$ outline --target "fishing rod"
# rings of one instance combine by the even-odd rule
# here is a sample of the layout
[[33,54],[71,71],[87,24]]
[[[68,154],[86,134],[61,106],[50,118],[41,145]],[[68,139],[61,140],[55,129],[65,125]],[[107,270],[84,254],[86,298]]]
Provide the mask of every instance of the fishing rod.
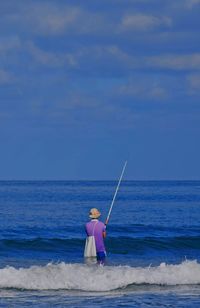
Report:
[[112,209],[117,195],[118,189],[119,189],[122,178],[127,164],[127,161],[126,161],[123,167],[121,175],[119,179],[117,187],[114,195],[113,198],[108,214],[106,220],[105,225],[107,225],[109,220]]

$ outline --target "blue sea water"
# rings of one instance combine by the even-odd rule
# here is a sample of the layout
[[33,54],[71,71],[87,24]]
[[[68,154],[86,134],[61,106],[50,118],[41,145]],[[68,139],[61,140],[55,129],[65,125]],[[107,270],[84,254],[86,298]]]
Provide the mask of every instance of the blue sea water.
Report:
[[107,230],[106,246],[107,250],[107,264],[103,267],[85,264],[83,256],[85,237],[84,225],[87,221],[89,209],[96,206],[102,213],[101,219],[105,221],[116,186],[116,182],[112,181],[0,181],[0,307],[143,307],[200,307],[200,181],[124,181],[121,186],[113,210]]

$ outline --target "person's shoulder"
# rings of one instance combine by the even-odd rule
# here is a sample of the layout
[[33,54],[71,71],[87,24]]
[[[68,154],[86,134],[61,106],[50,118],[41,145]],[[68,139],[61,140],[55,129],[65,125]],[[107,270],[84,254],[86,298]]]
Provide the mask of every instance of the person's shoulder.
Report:
[[100,225],[103,227],[106,225],[101,221],[99,221]]

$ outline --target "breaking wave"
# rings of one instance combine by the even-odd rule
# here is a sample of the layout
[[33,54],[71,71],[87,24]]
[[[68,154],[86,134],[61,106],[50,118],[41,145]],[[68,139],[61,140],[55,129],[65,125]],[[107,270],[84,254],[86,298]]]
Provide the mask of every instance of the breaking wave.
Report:
[[50,263],[45,266],[32,266],[29,268],[16,268],[8,266],[4,268],[0,269],[0,289],[11,288],[30,290],[56,290],[60,289],[90,291],[109,291],[127,287],[130,285],[142,285],[146,284],[153,285],[171,286],[180,285],[193,285],[200,284],[200,264],[196,261],[185,261],[180,264],[174,265],[169,265],[162,263],[156,267],[141,267],[119,266],[104,266],[104,267],[93,265],[89,266],[84,264],[67,264],[63,262],[58,264],[54,264]]

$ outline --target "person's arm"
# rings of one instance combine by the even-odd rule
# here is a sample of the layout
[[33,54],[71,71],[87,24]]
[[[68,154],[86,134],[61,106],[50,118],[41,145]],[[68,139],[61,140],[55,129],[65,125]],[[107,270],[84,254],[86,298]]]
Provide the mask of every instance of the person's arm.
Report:
[[103,238],[107,237],[106,236],[106,225],[104,225],[103,232]]
[[88,235],[87,226],[85,224],[85,232],[88,237]]

